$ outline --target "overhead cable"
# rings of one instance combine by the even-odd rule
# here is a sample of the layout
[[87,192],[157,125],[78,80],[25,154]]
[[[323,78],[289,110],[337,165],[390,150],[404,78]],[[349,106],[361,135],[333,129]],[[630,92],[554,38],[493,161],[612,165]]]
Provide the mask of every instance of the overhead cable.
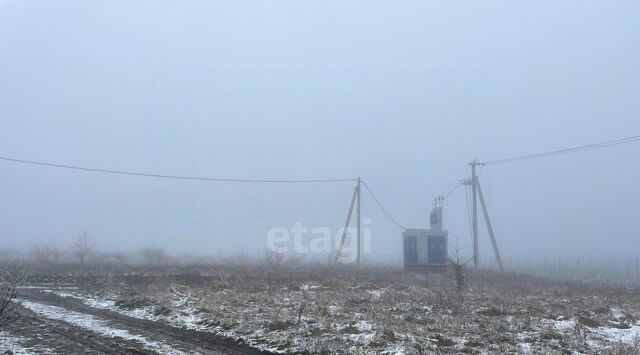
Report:
[[640,141],[640,135],[631,136],[602,142],[558,150],[541,153],[518,156],[487,161],[481,162],[486,165],[506,163],[547,157],[578,152],[586,150],[597,149],[610,146]]
[[323,183],[346,182],[353,182],[358,180],[355,178],[329,179],[290,180],[249,179],[226,178],[194,176],[172,175],[160,174],[141,172],[136,172],[85,167],[36,161],[27,160],[4,157],[0,157],[0,160],[18,163],[51,167],[91,172],[123,175],[147,177],[169,179],[192,180],[223,182],[254,183]]
[[387,215],[390,220],[400,228],[404,230],[408,230],[400,223],[399,223],[397,219],[393,217],[377,198],[371,189],[363,179],[362,183],[371,196],[384,213]]

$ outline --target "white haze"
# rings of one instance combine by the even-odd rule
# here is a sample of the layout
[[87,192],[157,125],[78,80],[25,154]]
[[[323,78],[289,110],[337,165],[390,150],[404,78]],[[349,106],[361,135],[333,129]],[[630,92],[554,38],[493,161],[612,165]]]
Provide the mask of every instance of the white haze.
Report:
[[[0,0],[0,156],[102,168],[182,175],[270,179],[348,178],[361,176],[400,222],[410,227],[425,227],[433,197],[467,174],[467,163],[474,158],[484,160],[564,148],[640,133],[640,30],[638,1],[484,2],[416,1],[54,1]],[[174,253],[218,254],[259,253],[265,248],[268,229],[301,221],[308,226],[328,226],[334,231],[344,223],[353,185],[349,183],[318,185],[257,185],[165,180],[97,174],[0,162],[0,248],[24,248],[50,242],[67,249],[78,232],[85,229],[100,249],[128,251],[147,246],[163,247]],[[480,177],[499,243],[505,257],[630,257],[640,248],[640,170],[637,165],[640,144],[635,143],[559,157],[486,167]],[[363,194],[363,215],[372,219],[372,259],[400,260],[402,231],[391,223],[367,194]],[[445,225],[467,254],[470,246],[464,191],[458,190],[445,202]],[[482,228],[482,259],[491,258],[487,235]]]

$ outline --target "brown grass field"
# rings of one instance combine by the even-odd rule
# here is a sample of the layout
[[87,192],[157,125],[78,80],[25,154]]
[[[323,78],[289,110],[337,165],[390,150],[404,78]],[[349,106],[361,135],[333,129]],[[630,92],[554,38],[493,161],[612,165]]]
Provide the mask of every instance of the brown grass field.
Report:
[[355,267],[300,264],[275,269],[260,263],[241,265],[228,263],[215,265],[167,266],[89,266],[83,271],[64,265],[33,269],[29,280],[30,294],[37,298],[34,292],[81,302],[86,307],[182,329],[211,334],[234,341],[257,351],[281,353],[318,353],[407,354],[458,353],[481,354],[485,353],[558,354],[591,353],[631,354],[640,352],[640,288],[562,281],[511,273],[467,272],[464,288],[460,292],[451,273],[416,274],[389,267]]

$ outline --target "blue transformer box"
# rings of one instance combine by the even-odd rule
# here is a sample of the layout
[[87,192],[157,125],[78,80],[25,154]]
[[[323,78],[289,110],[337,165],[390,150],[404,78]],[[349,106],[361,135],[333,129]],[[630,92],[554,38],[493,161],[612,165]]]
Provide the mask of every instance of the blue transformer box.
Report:
[[404,245],[403,252],[403,261],[405,271],[442,271],[446,270],[448,263],[448,232],[443,230],[442,217],[442,206],[435,206],[432,211],[430,217],[431,229],[407,229],[403,234],[403,241]]

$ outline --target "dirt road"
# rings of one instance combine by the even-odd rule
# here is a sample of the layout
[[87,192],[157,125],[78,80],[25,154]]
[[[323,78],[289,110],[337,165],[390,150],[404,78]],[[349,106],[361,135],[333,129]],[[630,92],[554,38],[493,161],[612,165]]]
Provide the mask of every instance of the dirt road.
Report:
[[22,317],[16,322],[3,329],[5,338],[13,338],[20,344],[18,349],[2,349],[3,345],[0,341],[0,354],[8,350],[12,352],[67,354],[263,354],[265,353],[230,339],[209,333],[181,329],[157,322],[129,317],[109,311],[92,308],[75,299],[60,297],[39,289],[23,289],[21,295],[23,300],[21,312]]

